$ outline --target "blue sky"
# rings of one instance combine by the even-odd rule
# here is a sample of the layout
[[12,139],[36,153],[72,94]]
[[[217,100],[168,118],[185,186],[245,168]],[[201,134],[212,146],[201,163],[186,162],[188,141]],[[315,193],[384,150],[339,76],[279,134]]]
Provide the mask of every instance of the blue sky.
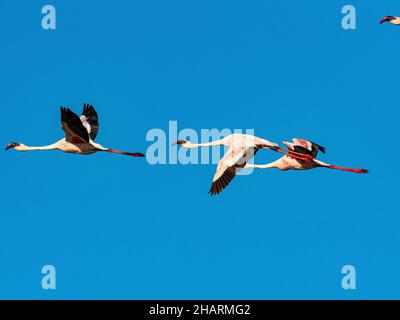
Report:
[[[400,298],[399,216],[396,160],[400,155],[394,142],[398,138],[399,88],[397,77],[399,71],[400,29],[388,24],[378,25],[384,15],[400,15],[400,6],[397,1],[351,1],[357,11],[357,29],[344,31],[341,27],[343,1],[182,1],[50,1],[57,9],[57,30],[46,31],[41,28],[41,7],[49,2],[0,0],[1,57],[0,102],[3,110],[0,128],[1,163],[0,266],[0,298],[50,299],[311,299]],[[98,142],[117,149],[145,152],[149,145],[145,134],[152,128],[168,129],[168,121],[177,120],[179,128],[255,129],[256,135],[278,142],[296,137],[308,138],[325,146],[328,152],[319,159],[338,165],[369,168],[370,174],[362,175],[323,169],[304,172],[257,171],[250,176],[238,177],[219,197],[211,198],[208,193],[215,165],[149,165],[144,159],[105,154],[82,156],[51,152],[5,152],[4,148],[10,140],[35,145],[48,145],[64,136],[60,126],[59,106],[65,105],[80,113],[84,101],[93,104],[99,113],[101,124]],[[41,267],[47,264],[55,265],[57,272],[57,290],[47,292],[41,288]],[[346,291],[341,288],[341,267],[348,263],[357,269],[357,290]],[[272,161],[278,155],[265,151],[257,154],[256,163]]]

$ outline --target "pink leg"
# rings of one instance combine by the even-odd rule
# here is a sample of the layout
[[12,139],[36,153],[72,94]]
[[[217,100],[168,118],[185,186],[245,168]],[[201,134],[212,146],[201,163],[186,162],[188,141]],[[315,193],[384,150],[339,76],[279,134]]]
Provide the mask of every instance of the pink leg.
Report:
[[141,153],[137,153],[125,152],[117,150],[112,149],[108,149],[105,151],[112,153],[120,154],[129,156],[138,157],[144,157],[145,155]]
[[330,165],[329,168],[332,169],[346,171],[356,173],[368,173],[368,170],[364,169],[360,169],[346,168],[333,165]]

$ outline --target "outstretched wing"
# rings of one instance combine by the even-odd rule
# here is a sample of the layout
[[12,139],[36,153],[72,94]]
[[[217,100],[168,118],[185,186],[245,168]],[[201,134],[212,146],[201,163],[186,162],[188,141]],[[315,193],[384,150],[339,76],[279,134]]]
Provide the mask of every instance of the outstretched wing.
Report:
[[303,139],[293,138],[293,143],[294,151],[300,153],[304,154],[308,154],[314,157],[314,159],[317,155],[319,150],[320,151],[324,153],[327,152],[325,148],[313,142],[308,141]]
[[62,129],[64,130],[66,137],[66,141],[73,143],[89,143],[89,136],[88,132],[82,123],[80,118],[68,108],[61,107],[61,117]]
[[217,180],[213,181],[213,182],[209,191],[210,195],[216,195],[223,191],[222,190],[226,188],[236,175],[236,170],[238,170],[234,167],[225,167],[222,174],[220,176]]
[[83,125],[86,129],[89,134],[90,138],[94,141],[96,137],[99,129],[98,115],[96,111],[93,106],[88,104],[84,103],[82,115],[80,117],[80,121],[81,119]]
[[245,167],[246,163],[255,155],[258,150],[259,149],[255,146],[246,147],[245,145],[232,145],[222,159],[218,162],[217,170],[214,176],[212,184],[209,193],[212,195],[216,195],[218,194],[227,187],[241,169]]

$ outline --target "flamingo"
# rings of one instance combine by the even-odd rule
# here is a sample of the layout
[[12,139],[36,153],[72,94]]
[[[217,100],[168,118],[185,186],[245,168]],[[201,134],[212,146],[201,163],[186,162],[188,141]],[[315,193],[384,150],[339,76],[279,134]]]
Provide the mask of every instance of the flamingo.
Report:
[[222,190],[226,188],[236,175],[240,171],[245,167],[247,162],[261,149],[269,149],[287,155],[304,162],[311,161],[311,156],[307,154],[297,152],[296,150],[284,150],[277,144],[261,138],[250,135],[242,134],[231,134],[222,139],[206,143],[195,144],[185,140],[178,140],[174,143],[173,143],[185,148],[191,148],[217,146],[224,146],[229,148],[223,157],[219,160],[209,193],[213,196],[219,194]]
[[381,18],[380,24],[384,23],[385,22],[390,22],[392,24],[396,25],[400,25],[400,18],[395,16],[385,16],[382,20]]
[[62,139],[51,145],[38,147],[27,146],[21,143],[11,142],[6,147],[6,151],[12,148],[18,151],[47,150],[59,150],[68,153],[72,153],[86,155],[101,151],[137,157],[144,157],[144,154],[138,153],[125,152],[104,147],[94,141],[97,135],[99,128],[98,116],[93,106],[88,104],[84,103],[82,115],[80,117],[69,109],[61,106],[61,120],[62,128],[65,133],[65,138]]
[[271,163],[263,165],[248,164],[244,167],[249,168],[255,168],[262,169],[277,168],[281,170],[305,170],[312,169],[320,167],[326,168],[346,171],[356,173],[368,173],[368,170],[364,169],[359,169],[347,168],[341,167],[323,162],[316,159],[319,150],[323,153],[326,152],[325,148],[315,143],[302,139],[293,138],[292,143],[288,142],[283,142],[288,148],[288,150],[309,155],[312,156],[311,161],[305,161],[292,157],[290,153]]

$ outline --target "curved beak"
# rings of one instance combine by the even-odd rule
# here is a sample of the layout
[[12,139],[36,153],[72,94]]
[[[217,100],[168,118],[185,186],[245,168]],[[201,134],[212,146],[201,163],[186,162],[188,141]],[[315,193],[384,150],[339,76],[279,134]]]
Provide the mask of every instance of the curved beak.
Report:
[[384,23],[385,22],[391,21],[393,19],[390,17],[383,17],[385,18],[381,19],[380,24]]
[[181,145],[187,142],[184,140],[177,140],[170,145],[174,146],[177,145]]

